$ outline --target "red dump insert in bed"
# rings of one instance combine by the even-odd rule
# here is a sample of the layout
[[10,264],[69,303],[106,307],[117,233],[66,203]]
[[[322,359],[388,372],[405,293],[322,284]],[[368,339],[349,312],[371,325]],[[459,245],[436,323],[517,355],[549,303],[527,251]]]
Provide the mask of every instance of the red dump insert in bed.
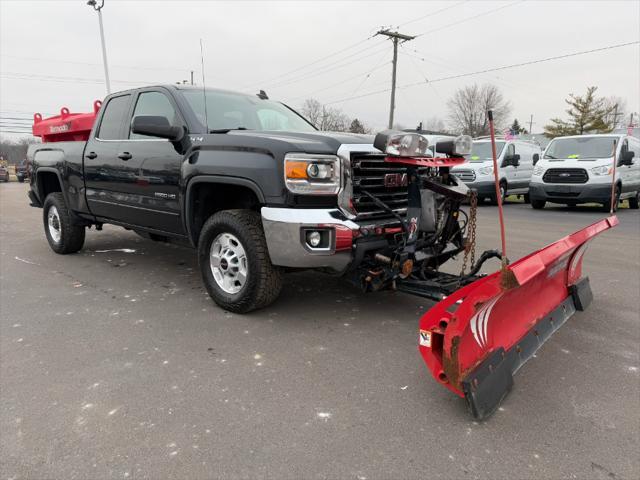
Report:
[[97,114],[102,104],[101,100],[96,100],[93,104],[93,112],[87,113],[71,113],[67,107],[62,108],[59,115],[43,119],[40,113],[34,114],[34,123],[32,127],[33,136],[41,137],[43,142],[78,141],[87,141]]

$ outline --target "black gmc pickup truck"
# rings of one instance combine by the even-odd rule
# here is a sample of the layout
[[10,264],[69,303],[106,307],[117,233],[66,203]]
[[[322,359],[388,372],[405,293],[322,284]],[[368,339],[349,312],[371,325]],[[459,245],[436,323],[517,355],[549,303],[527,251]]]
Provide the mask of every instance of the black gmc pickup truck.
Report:
[[[44,231],[51,247],[57,254],[75,253],[83,247],[86,228],[106,223],[120,225],[154,240],[187,242],[196,249],[204,283],[211,297],[224,309],[245,313],[272,303],[279,295],[283,271],[290,269],[319,269],[336,274],[348,274],[364,287],[374,286],[380,277],[373,265],[394,262],[390,253],[399,240],[408,203],[406,167],[384,162],[385,154],[373,146],[373,136],[321,132],[288,106],[268,99],[263,92],[257,96],[218,90],[171,85],[146,87],[112,94],[105,99],[87,142],[57,142],[31,145],[27,156],[32,165],[29,196],[32,205],[43,208]],[[463,249],[462,227],[458,224],[457,209],[450,209],[434,195],[419,246],[423,255],[413,260],[437,259],[429,265],[438,265]],[[421,169],[420,175],[436,175],[429,169]]]

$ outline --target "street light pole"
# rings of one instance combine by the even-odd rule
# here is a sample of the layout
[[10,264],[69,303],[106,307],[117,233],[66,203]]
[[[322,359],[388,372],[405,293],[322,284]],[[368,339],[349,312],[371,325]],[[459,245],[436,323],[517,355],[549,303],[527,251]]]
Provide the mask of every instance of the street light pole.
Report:
[[97,0],[88,0],[86,5],[92,6],[98,14],[99,23],[101,40],[102,52],[104,68],[105,79],[107,94],[111,93],[110,81],[109,77],[107,57],[106,48],[101,10],[104,6],[104,0],[101,0],[99,6]]

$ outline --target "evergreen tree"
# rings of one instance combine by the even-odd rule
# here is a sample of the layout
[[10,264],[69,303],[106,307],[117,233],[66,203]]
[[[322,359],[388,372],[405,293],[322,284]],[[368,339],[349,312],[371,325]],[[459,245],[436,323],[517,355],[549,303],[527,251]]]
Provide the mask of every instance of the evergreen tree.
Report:
[[510,128],[512,135],[518,135],[523,133],[527,133],[527,131],[522,127],[520,125],[517,119],[517,117],[512,124]]
[[358,133],[362,134],[366,133],[366,131],[364,125],[356,118],[354,118],[349,128],[349,132],[354,133]]
[[574,135],[579,135],[587,133],[607,133],[611,131],[611,126],[607,124],[606,118],[615,110],[615,105],[608,105],[605,98],[598,98],[594,95],[598,87],[589,87],[585,96],[579,96],[572,94],[564,101],[571,107],[565,111],[569,116],[568,122],[558,118],[551,119],[551,124],[544,126],[545,135],[552,138],[557,136]]

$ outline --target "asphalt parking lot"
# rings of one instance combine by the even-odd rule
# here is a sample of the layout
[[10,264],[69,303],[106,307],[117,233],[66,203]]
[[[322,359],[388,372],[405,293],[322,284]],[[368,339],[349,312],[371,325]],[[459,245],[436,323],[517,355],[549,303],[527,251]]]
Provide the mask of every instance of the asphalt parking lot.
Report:
[[[417,320],[431,303],[395,293],[363,294],[339,279],[311,272],[288,275],[282,297],[270,308],[244,316],[223,312],[208,298],[201,283],[194,253],[187,248],[148,241],[122,229],[106,226],[103,232],[90,231],[80,254],[58,257],[48,247],[42,229],[41,210],[28,207],[25,184],[0,184],[0,475],[1,479],[204,478],[341,478],[349,479],[474,478],[510,479],[525,478],[633,479],[640,477],[640,304],[640,213],[626,209],[619,211],[620,225],[594,240],[584,260],[596,298],[588,311],[576,314],[517,375],[515,388],[496,415],[482,424],[471,421],[461,400],[432,381],[417,351]],[[520,203],[506,206],[509,256],[515,259],[603,217],[591,208],[553,207],[538,212]],[[499,246],[496,207],[484,206],[479,209],[478,230],[480,249]]]

